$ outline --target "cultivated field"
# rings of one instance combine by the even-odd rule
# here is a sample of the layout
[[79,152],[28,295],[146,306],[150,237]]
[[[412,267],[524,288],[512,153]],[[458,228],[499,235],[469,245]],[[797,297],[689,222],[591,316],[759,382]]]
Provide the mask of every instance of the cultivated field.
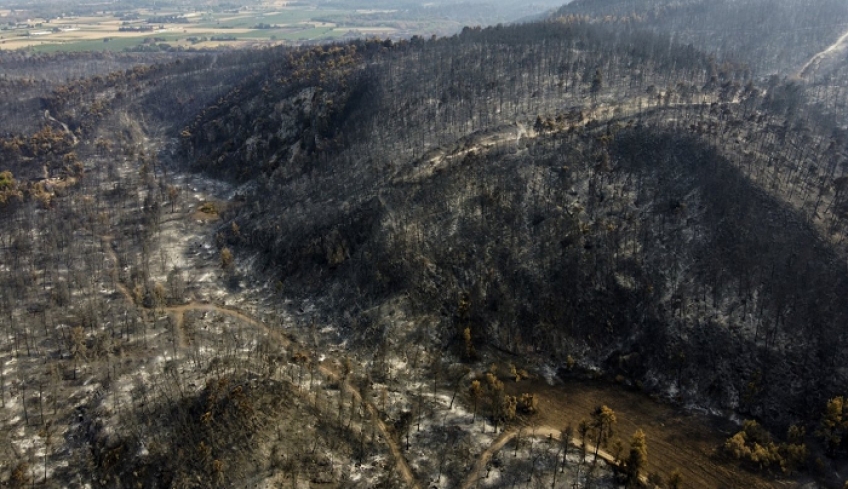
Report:
[[163,10],[103,11],[101,15],[77,16],[62,16],[55,18],[28,18],[23,22],[9,10],[0,10],[0,49],[9,50],[28,48],[38,51],[145,50],[197,49],[228,47],[242,47],[265,44],[323,42],[355,37],[408,37],[415,34],[423,35],[442,34],[457,30],[461,25],[448,20],[435,18],[406,19],[392,11],[327,9],[317,6],[301,4],[289,6],[284,2],[271,0],[260,5],[232,10],[199,9],[189,11],[182,9]]

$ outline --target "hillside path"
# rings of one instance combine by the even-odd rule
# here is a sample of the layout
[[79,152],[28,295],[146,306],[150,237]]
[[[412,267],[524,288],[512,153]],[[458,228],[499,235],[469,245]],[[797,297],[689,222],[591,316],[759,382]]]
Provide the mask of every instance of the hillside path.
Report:
[[846,31],[836,42],[814,56],[798,71],[797,76],[800,78],[804,78],[809,75],[808,70],[815,66],[817,66],[826,58],[848,52],[848,31]]

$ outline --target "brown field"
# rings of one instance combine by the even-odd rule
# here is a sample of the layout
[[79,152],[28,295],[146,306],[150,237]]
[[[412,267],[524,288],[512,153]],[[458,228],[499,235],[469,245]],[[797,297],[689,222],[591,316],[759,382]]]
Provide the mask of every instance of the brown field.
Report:
[[[215,30],[205,26],[189,25],[172,26],[163,30],[156,30],[149,32],[119,32],[120,22],[116,20],[94,24],[83,24],[75,22],[71,24],[63,24],[53,23],[48,25],[45,30],[55,27],[72,27],[80,29],[75,31],[52,33],[48,35],[25,37],[6,34],[0,42],[0,49],[18,49],[32,46],[66,44],[88,41],[98,41],[105,38],[116,39],[136,39],[140,42],[144,37],[154,37],[158,35],[168,35],[193,36],[236,35],[243,34],[253,31],[249,29],[242,29],[236,28]],[[219,42],[208,42],[209,46],[217,46]]]
[[[0,50],[11,50],[25,48],[48,51],[66,50],[70,51],[103,50],[117,51],[134,48],[143,43],[145,38],[163,37],[169,46],[196,49],[221,47],[237,48],[321,40],[336,40],[351,36],[406,36],[414,33],[429,32],[441,22],[432,19],[392,26],[373,25],[368,19],[361,25],[356,25],[356,16],[376,12],[390,13],[395,11],[323,8],[316,4],[306,3],[293,6],[286,0],[262,0],[258,6],[240,8],[238,12],[211,10],[188,12],[173,10],[160,10],[138,9],[132,12],[136,15],[138,24],[151,17],[184,16],[188,23],[177,22],[164,24],[164,30],[137,32],[119,32],[123,24],[122,14],[108,13],[75,17],[54,18],[48,21],[35,18],[29,20],[27,25],[0,32]],[[235,36],[237,40],[217,41],[199,41],[200,37]],[[257,28],[256,24],[269,24],[272,28]],[[344,24],[333,22],[333,16],[344,20]],[[48,32],[57,29],[74,29],[70,31]],[[187,37],[199,38],[188,42]],[[454,26],[449,20],[444,24]]]
[[[29,47],[67,45],[97,41],[107,38],[114,40],[122,40],[137,39],[139,43],[146,37],[165,36],[208,37],[219,35],[232,35],[239,36],[256,31],[247,27],[231,27],[223,28],[208,20],[199,22],[200,13],[186,15],[191,21],[187,24],[166,24],[165,29],[143,32],[119,32],[123,20],[109,15],[101,16],[69,17],[57,19],[46,22],[42,19],[31,19],[31,25],[42,24],[28,29],[21,28],[0,33],[0,48],[9,50]],[[263,15],[270,15],[283,12],[272,11],[261,13],[255,12],[218,18],[217,23],[250,19],[255,19],[258,23]],[[177,12],[155,12],[141,9],[136,13],[142,18],[163,15],[177,14]],[[44,35],[24,36],[25,32],[50,31],[55,28],[75,30],[54,32]],[[169,39],[170,44],[200,47],[205,46],[182,43]],[[221,43],[211,41],[203,44],[207,47],[217,46]],[[284,8],[286,2],[277,2],[274,6]],[[265,35],[261,33],[257,36],[262,39]],[[229,42],[228,46],[237,47]],[[238,45],[246,45],[243,41]],[[301,24],[296,22],[293,26]]]
[[334,31],[337,32],[344,33],[352,31],[354,32],[366,34],[391,34],[397,32],[397,29],[389,27],[352,27],[348,28],[335,28]]
[[567,380],[563,385],[550,386],[541,381],[524,380],[518,383],[505,381],[507,391],[513,395],[531,391],[538,396],[540,412],[534,420],[534,424],[560,429],[571,423],[576,427],[581,420],[589,418],[590,412],[600,405],[607,405],[615,411],[617,419],[614,436],[626,442],[637,429],[642,428],[648,437],[649,472],[658,472],[665,480],[675,468],[683,475],[684,487],[703,488],[755,488],[794,487],[797,481],[772,479],[751,473],[720,457],[716,450],[737,428],[733,423],[717,417],[694,414],[654,401],[642,393],[629,390],[623,386],[600,381]]

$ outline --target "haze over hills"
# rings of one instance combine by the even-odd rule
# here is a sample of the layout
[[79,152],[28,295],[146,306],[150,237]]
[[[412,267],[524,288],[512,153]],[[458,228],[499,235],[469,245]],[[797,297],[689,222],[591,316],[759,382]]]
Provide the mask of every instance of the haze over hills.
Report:
[[[363,39],[313,46],[191,52],[68,54],[4,53],[0,126],[0,395],[3,429],[0,481],[12,487],[506,487],[521,484],[555,487],[769,487],[796,483],[838,488],[848,446],[845,407],[848,303],[848,128],[845,117],[848,78],[841,52],[848,14],[844,1],[575,0],[540,22],[465,28],[450,37],[415,36],[404,40]],[[505,2],[479,16],[517,15],[519,7]],[[473,19],[480,6],[461,4],[456,18]]]

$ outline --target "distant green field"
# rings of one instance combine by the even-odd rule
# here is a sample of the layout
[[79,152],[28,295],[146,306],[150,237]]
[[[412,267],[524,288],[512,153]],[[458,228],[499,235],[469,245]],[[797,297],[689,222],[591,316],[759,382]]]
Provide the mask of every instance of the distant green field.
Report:
[[288,10],[279,13],[250,15],[230,20],[223,20],[235,16],[233,15],[219,14],[214,22],[207,21],[201,22],[200,26],[216,29],[225,28],[251,28],[260,23],[284,26],[309,21],[317,17],[324,18],[336,18],[343,19],[347,13],[339,10],[303,9],[305,10]]
[[50,53],[63,51],[67,52],[90,51],[122,51],[128,47],[135,46],[141,43],[142,38],[114,38],[107,42],[100,40],[90,40],[59,44],[50,44],[31,47],[32,51]]
[[340,38],[344,33],[335,32],[333,28],[321,28],[316,28],[301,30],[303,31],[289,32],[278,35],[278,39],[295,41],[300,40],[309,40],[320,39],[329,37],[334,38]]

